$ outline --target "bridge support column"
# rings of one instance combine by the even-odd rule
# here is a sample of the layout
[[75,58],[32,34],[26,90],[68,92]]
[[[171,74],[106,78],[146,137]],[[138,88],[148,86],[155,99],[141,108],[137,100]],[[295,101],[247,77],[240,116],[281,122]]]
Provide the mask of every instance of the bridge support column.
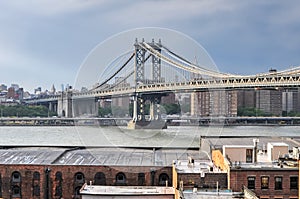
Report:
[[[160,108],[161,97],[165,94],[152,94],[150,95],[134,96],[133,109],[133,118],[128,124],[128,128],[131,129],[162,129],[167,128],[166,123],[165,121],[161,119],[160,110],[159,106]],[[149,119],[146,119],[145,114],[145,103],[148,99],[150,102]]]
[[72,110],[72,91],[67,91],[62,93],[58,100],[57,111],[58,116],[65,117],[70,117],[70,119],[73,115]]
[[161,96],[157,97],[158,96],[155,96],[151,98],[150,101],[150,120],[159,120],[161,119],[160,110],[160,106]]

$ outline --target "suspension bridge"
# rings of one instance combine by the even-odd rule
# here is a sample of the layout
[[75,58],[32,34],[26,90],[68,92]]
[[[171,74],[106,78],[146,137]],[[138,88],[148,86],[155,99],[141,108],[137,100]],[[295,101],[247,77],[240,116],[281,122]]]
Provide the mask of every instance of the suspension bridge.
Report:
[[[97,100],[119,97],[130,97],[133,102],[133,117],[129,124],[130,128],[157,127],[164,127],[160,114],[160,104],[162,97],[167,95],[172,92],[195,92],[222,89],[226,90],[254,88],[256,89],[269,88],[273,89],[299,87],[300,83],[300,67],[295,67],[281,71],[274,70],[269,72],[252,75],[242,75],[223,73],[199,64],[197,64],[197,60],[193,61],[187,59],[166,46],[160,41],[155,41],[147,42],[143,40],[138,42],[137,38],[132,49],[116,58],[106,69],[101,76],[102,82],[100,82],[90,90],[83,92],[66,91],[59,95],[41,99],[28,100],[27,103],[50,103],[49,107],[54,105],[59,115],[71,117],[77,116],[86,113],[93,113],[97,112]],[[145,103],[150,103],[150,115],[146,120],[145,109]]]

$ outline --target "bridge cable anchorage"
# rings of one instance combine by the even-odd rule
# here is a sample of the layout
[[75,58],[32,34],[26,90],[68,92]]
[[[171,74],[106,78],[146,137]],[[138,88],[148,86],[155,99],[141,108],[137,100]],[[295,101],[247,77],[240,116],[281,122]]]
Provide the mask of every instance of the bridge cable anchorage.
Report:
[[135,52],[133,52],[129,59],[112,75],[102,83],[98,86],[90,90],[92,91],[97,89],[101,87],[113,78],[127,65],[132,59],[135,55]]
[[205,75],[213,77],[221,78],[228,77],[233,77],[233,75],[229,74],[224,74],[212,71],[206,69],[200,68],[197,66],[193,65],[189,66],[191,67],[185,66],[172,60],[158,52],[153,49],[150,45],[145,42],[139,44],[139,45],[146,50],[151,53],[151,54],[160,58],[164,61],[178,68],[191,72],[199,74],[203,74],[203,72],[206,73]]

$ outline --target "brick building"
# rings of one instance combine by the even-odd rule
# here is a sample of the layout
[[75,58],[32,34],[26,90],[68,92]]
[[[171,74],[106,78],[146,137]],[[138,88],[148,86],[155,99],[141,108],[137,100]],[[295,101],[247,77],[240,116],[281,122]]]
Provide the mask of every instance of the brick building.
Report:
[[212,89],[208,91],[201,91],[192,93],[191,98],[191,115],[203,117],[208,116],[228,116],[230,117],[237,116],[237,92],[233,90],[222,90]]
[[145,149],[96,148],[92,149],[85,149],[77,148],[73,149],[55,148],[32,148],[0,149],[0,198],[17,198],[34,199],[51,198],[55,199],[64,198],[81,198],[79,191],[84,184],[92,182],[95,185],[118,186],[166,186],[166,181],[168,182],[168,186],[172,186],[172,160],[178,157],[187,158],[187,154],[194,154],[197,158],[197,151],[174,149],[149,150]]
[[[267,153],[260,149],[258,154],[256,146],[240,146],[242,145],[223,146],[223,150],[214,150],[212,153],[212,157],[215,164],[223,170],[228,170],[228,187],[234,192],[238,192],[243,190],[246,188],[255,194],[258,198],[265,198],[274,199],[278,198],[285,199],[298,198],[299,190],[299,186],[298,179],[299,173],[298,160],[287,157],[288,150],[287,149],[288,145],[284,143],[271,143],[272,147],[268,147]],[[276,160],[268,158],[274,153],[278,154]]]

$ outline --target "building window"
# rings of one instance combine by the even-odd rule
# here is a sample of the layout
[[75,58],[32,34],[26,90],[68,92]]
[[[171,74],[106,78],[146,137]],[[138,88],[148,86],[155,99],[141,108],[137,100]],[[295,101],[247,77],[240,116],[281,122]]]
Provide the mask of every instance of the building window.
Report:
[[12,189],[12,196],[13,198],[17,198],[21,197],[21,188],[18,186],[13,186]]
[[75,188],[74,193],[74,199],[80,199],[81,197],[80,192],[81,186],[79,186]]
[[159,185],[163,186],[167,185],[165,184],[168,183],[169,179],[169,176],[165,173],[161,173],[163,174],[160,174],[159,179]]
[[57,187],[56,185],[55,192],[55,196],[60,196],[61,198],[62,194],[62,187],[63,186],[59,185]]
[[78,183],[84,183],[84,174],[80,172],[79,172],[75,174],[75,182]]
[[56,172],[55,176],[55,180],[58,181],[62,181],[62,174],[59,170],[58,172]]
[[282,177],[275,177],[275,190],[282,190]]
[[261,189],[268,189],[269,187],[269,177],[267,176],[262,176],[261,179]]
[[40,180],[40,173],[38,172],[34,172],[33,175],[33,180]]
[[21,181],[21,176],[19,172],[16,171],[12,173],[12,182],[15,183],[20,183]]
[[95,185],[106,185],[106,179],[105,174],[101,172],[97,172],[94,177],[94,181]]
[[124,173],[118,173],[116,176],[116,182],[118,185],[122,185],[126,184],[126,177]]
[[248,177],[248,187],[247,185],[248,189],[255,189],[255,177]]
[[145,182],[145,173],[138,173],[138,184],[139,186],[143,186]]
[[294,176],[290,177],[290,189],[298,189],[298,177],[297,176]]
[[33,196],[40,196],[40,186],[39,185],[35,185],[33,188]]
[[2,178],[0,173],[0,199],[2,196]]
[[246,163],[252,163],[253,161],[253,149],[246,149]]

